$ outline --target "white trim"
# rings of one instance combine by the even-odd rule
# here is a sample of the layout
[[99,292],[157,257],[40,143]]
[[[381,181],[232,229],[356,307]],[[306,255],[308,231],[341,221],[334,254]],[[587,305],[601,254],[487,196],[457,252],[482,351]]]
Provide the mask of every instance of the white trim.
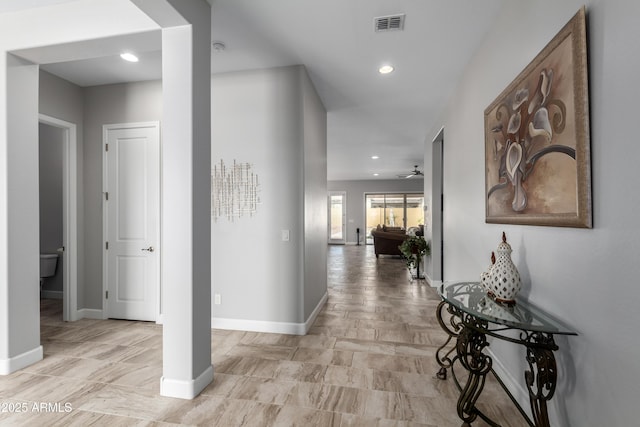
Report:
[[429,283],[431,287],[438,288],[442,285],[443,281],[441,280],[433,280],[429,275],[425,273],[425,277],[428,283]]
[[0,359],[0,375],[8,375],[35,363],[43,359],[43,348],[40,344],[40,346],[16,356],[6,359]]
[[212,317],[211,322],[211,327],[215,329],[234,330],[268,333],[274,333],[296,335],[305,335],[311,327],[317,316],[328,299],[328,293],[325,293],[307,320],[303,323],[281,322],[241,319],[233,319]]
[[221,318],[213,317],[211,320],[211,328],[216,329],[232,330],[269,333],[274,333],[294,335],[305,335],[305,323],[276,322],[255,320]]
[[213,381],[214,372],[213,368],[210,364],[205,371],[196,378],[192,380],[186,380],[170,379],[162,376],[160,382],[160,395],[168,397],[187,399],[193,399]]
[[63,245],[65,249],[63,256],[63,321],[78,321],[77,306],[78,254],[78,238],[77,199],[78,195],[77,182],[77,129],[76,124],[62,120],[43,114],[39,114],[39,122],[64,130],[63,189]]
[[495,373],[498,375],[505,386],[513,396],[530,418],[533,419],[531,414],[529,402],[529,392],[525,388],[522,381],[518,381],[506,368],[499,358],[494,353],[491,348],[486,348],[487,354],[492,360],[492,367]]
[[309,330],[315,321],[318,315],[324,306],[326,302],[328,299],[328,294],[329,293],[325,292],[321,299],[309,317],[305,323],[304,335],[305,334],[309,331]]
[[63,291],[47,290],[42,290],[41,293],[41,298],[62,300],[63,298]]
[[102,193],[101,197],[103,228],[101,247],[102,253],[102,293],[101,297],[102,301],[102,319],[107,319],[109,310],[108,305],[107,293],[108,287],[108,276],[107,272],[108,266],[108,255],[105,247],[108,237],[108,209],[105,195],[107,191],[108,175],[108,165],[106,147],[109,129],[106,125],[102,125],[102,144],[100,148],[102,155]]
[[444,280],[444,254],[443,243],[444,237],[443,223],[444,207],[443,203],[444,181],[444,127],[441,127],[437,134],[432,141],[431,150],[432,156],[431,173],[432,177],[431,200],[431,272],[435,279],[442,281]]
[[77,311],[78,315],[78,319],[88,318],[89,319],[96,319],[101,320],[105,319],[103,316],[103,310],[95,309],[89,309],[85,308]]

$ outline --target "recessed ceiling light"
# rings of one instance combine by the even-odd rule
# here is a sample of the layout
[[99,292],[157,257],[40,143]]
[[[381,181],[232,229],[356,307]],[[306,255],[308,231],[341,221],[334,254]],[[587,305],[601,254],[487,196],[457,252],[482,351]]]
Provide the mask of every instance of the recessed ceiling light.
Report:
[[394,67],[390,65],[383,65],[378,70],[380,74],[388,74],[394,71]]
[[378,173],[374,173],[373,176],[379,176],[379,174]]
[[373,160],[379,159],[379,156],[375,155],[371,156],[371,159],[375,159]]
[[119,56],[124,60],[130,62],[138,62],[139,60],[139,58],[135,55],[129,52],[124,52],[126,53],[123,53]]

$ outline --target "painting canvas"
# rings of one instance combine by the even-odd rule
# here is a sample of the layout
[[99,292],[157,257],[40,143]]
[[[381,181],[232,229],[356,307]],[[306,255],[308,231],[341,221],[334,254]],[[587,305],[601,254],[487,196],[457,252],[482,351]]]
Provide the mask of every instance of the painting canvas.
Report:
[[485,111],[486,218],[486,222],[537,225],[579,227],[591,228],[590,142],[589,135],[585,11],[583,7],[539,54]]

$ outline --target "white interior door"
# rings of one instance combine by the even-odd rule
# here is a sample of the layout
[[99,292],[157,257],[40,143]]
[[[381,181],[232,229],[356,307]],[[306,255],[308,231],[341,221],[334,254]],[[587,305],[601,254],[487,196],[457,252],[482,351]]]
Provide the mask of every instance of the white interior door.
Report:
[[158,311],[160,222],[159,123],[143,123],[145,124],[104,125],[105,155],[105,218],[105,302],[107,317],[123,319],[155,321]]

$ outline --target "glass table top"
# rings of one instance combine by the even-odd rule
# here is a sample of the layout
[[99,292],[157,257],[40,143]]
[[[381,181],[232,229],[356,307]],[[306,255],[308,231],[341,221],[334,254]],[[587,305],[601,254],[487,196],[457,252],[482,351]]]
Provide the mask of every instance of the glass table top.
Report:
[[522,299],[516,299],[516,304],[505,304],[497,302],[487,295],[486,291],[479,282],[460,282],[458,283],[445,283],[440,286],[439,291],[440,296],[448,303],[465,312],[489,322],[522,330],[541,332],[552,334],[576,335],[578,334],[560,322],[527,301]]

